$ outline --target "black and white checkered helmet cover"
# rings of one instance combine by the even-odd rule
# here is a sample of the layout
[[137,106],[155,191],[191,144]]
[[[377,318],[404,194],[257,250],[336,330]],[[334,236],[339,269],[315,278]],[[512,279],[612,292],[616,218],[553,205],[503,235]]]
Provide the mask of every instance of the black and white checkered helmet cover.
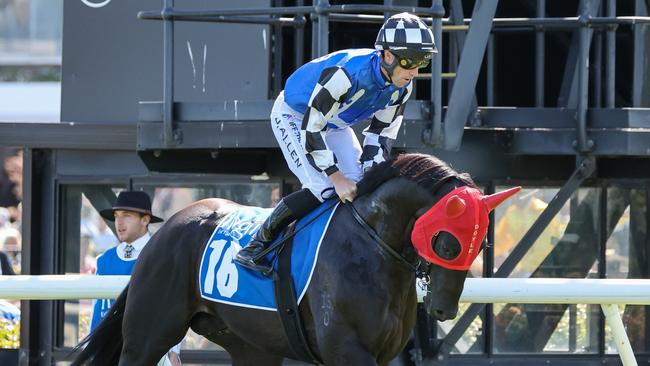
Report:
[[437,53],[432,31],[418,16],[404,12],[390,17],[383,25],[378,34],[375,44],[375,48],[379,50],[388,49],[392,50],[409,49],[427,52]]

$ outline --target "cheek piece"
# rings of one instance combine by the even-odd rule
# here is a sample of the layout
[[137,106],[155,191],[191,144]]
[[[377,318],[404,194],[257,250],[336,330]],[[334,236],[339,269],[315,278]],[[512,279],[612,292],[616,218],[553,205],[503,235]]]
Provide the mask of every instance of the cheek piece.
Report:
[[[521,187],[516,187],[486,196],[475,188],[464,186],[455,189],[447,194],[423,215],[416,220],[411,236],[412,243],[420,256],[429,262],[453,270],[468,270],[480,251],[481,244],[485,239],[489,223],[488,213],[508,198],[520,191]],[[431,245],[433,237],[443,231],[451,234],[457,239],[461,246],[461,252],[456,258],[449,260],[442,258],[435,253]]]

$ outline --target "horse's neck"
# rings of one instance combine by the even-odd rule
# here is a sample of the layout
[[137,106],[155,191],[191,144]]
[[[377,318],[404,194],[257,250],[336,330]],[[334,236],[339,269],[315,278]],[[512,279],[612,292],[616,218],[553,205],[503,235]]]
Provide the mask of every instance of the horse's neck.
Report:
[[405,239],[405,235],[417,211],[431,201],[431,196],[415,183],[405,178],[395,178],[382,185],[372,193],[357,199],[355,205],[362,216],[381,238],[400,253],[410,241]]

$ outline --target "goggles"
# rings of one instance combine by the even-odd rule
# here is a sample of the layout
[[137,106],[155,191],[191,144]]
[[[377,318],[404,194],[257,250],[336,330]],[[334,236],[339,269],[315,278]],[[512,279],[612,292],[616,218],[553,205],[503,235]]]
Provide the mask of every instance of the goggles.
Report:
[[399,57],[398,62],[399,66],[405,69],[407,69],[424,68],[428,66],[430,62],[430,58],[418,59],[403,58]]
[[409,49],[390,49],[391,53],[395,56],[397,60],[397,64],[402,68],[407,69],[424,68],[428,66],[432,58],[433,54],[430,52],[426,52]]
[[[517,193],[522,187],[516,187],[500,192],[485,197],[477,188],[464,186],[455,189],[447,194],[423,215],[416,220],[411,236],[412,243],[420,256],[429,262],[453,270],[468,270],[480,251],[486,236],[489,223],[489,213],[506,199]],[[451,255],[441,255],[435,246],[437,243],[436,239],[442,233],[447,233],[453,236],[460,245],[460,249]]]

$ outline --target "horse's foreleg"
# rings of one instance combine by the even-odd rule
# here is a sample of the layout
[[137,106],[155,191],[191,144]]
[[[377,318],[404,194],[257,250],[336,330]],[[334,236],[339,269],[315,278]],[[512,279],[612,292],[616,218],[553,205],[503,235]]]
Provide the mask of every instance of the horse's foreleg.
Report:
[[319,342],[319,346],[321,350],[321,354],[323,358],[323,362],[328,366],[350,365],[361,366],[377,366],[378,364],[375,356],[370,353],[353,335],[346,335],[338,334],[332,334],[326,337]]
[[278,366],[282,365],[283,357],[267,353],[256,348],[248,344],[244,343],[237,347],[232,347],[227,349],[232,359],[232,366],[256,366],[260,365],[271,366]]

